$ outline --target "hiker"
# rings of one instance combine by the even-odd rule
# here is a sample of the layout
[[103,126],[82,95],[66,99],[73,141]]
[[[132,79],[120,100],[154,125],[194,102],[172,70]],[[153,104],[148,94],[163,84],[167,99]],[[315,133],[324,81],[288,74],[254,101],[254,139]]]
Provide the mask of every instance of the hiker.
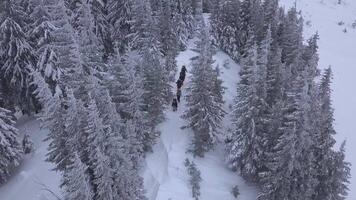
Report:
[[186,65],[183,65],[181,71],[185,73],[187,72],[187,70],[185,66]]
[[186,75],[187,70],[185,66],[183,64],[183,66],[180,73],[179,79],[180,79],[184,82]]
[[180,103],[181,93],[181,89],[178,89],[177,91],[177,95],[176,93],[178,103]]
[[184,82],[186,74],[182,71],[180,73],[179,79],[183,81]]
[[182,79],[178,79],[177,83],[176,81],[177,87],[177,89],[181,89],[181,88],[183,84],[183,80]]
[[178,103],[177,104],[177,100],[178,99],[174,98],[172,103],[172,107],[174,112],[177,111]]

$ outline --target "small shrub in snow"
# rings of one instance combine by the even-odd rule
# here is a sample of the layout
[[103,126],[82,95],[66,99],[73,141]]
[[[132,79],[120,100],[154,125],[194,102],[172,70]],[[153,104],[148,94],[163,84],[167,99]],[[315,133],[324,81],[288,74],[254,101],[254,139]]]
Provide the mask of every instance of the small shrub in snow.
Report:
[[343,21],[339,21],[338,24],[340,26],[344,25],[345,23]]
[[343,30],[344,33],[347,33],[347,29],[345,27]]
[[239,190],[238,185],[234,186],[232,189],[232,193],[235,198],[237,198],[240,194]]
[[192,190],[192,196],[195,200],[199,200],[200,192],[200,184],[202,180],[201,175],[201,173],[194,162],[190,162],[189,159],[186,159],[185,162],[185,166],[187,167],[187,171],[190,177],[190,183]]

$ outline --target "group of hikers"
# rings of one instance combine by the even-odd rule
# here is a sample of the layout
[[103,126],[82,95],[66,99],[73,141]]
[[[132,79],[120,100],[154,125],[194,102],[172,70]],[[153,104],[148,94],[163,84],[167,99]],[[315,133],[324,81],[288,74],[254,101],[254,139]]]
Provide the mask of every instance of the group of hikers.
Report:
[[183,64],[183,66],[180,72],[179,78],[176,83],[177,87],[176,98],[173,99],[172,105],[173,111],[177,111],[178,105],[179,102],[180,104],[181,94],[182,94],[181,89],[185,80],[187,70],[185,66]]

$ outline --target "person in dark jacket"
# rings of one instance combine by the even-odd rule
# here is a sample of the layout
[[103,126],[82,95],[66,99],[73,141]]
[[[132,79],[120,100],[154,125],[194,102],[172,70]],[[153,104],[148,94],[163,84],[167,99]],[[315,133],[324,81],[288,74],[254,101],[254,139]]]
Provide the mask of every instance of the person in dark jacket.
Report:
[[185,66],[183,64],[181,71],[185,73],[187,72],[187,70]]
[[186,75],[182,70],[180,73],[179,79],[183,81],[184,83]]
[[172,103],[172,107],[174,112],[177,111],[178,103],[176,98],[174,98]]
[[184,82],[186,75],[187,70],[185,66],[183,66],[180,73],[180,79]]
[[181,88],[183,84],[183,80],[182,79],[178,79],[177,83],[176,81],[177,87],[177,89],[181,89]]
[[180,103],[181,93],[181,89],[178,89],[177,92],[177,96],[176,94],[177,98],[178,103]]

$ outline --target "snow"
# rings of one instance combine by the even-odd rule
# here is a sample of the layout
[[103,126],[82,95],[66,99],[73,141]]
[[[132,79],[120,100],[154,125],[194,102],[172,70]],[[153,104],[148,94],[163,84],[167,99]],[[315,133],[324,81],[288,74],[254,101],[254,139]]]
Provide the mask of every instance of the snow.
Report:
[[[258,192],[255,186],[247,183],[236,173],[230,171],[225,165],[223,144],[219,144],[214,151],[208,152],[204,158],[194,158],[186,151],[191,141],[192,131],[188,129],[180,129],[187,123],[180,117],[185,109],[185,103],[183,98],[177,112],[166,110],[166,121],[158,126],[162,134],[154,147],[153,152],[145,158],[145,167],[142,172],[147,196],[150,200],[192,200],[188,174],[184,165],[184,160],[188,158],[196,163],[202,174],[203,181],[201,185],[201,200],[214,200],[218,199],[233,200],[231,190],[233,186],[238,185],[241,193],[238,199],[243,200],[255,200]],[[347,138],[347,160],[352,163],[352,178],[348,200],[356,200],[356,156],[351,156],[356,150],[356,137],[353,132],[356,128],[355,118],[356,106],[356,95],[355,91],[356,81],[354,77],[356,73],[356,56],[355,52],[356,42],[356,30],[351,27],[352,23],[356,20],[356,0],[343,0],[343,5],[336,5],[337,0],[296,0],[298,9],[302,9],[302,14],[306,23],[304,28],[306,39],[317,31],[320,35],[319,48],[320,59],[319,66],[325,68],[331,65],[334,72],[333,93],[333,103],[334,101],[338,145]],[[57,194],[61,193],[59,186],[60,180],[60,174],[52,171],[53,165],[45,161],[48,143],[43,141],[49,131],[40,129],[39,122],[32,118],[21,118],[17,124],[21,134],[29,134],[35,145],[36,151],[26,157],[9,182],[0,187],[0,200],[52,200],[57,199],[47,191],[44,186]],[[223,84],[227,89],[224,96],[226,103],[224,109],[230,113],[230,106],[236,93],[239,66],[221,51],[217,51],[214,57],[216,64],[220,67]],[[189,42],[187,50],[180,53],[177,59],[177,64],[180,68],[184,64],[190,72],[190,58],[197,54],[193,51],[195,39]],[[224,132],[232,125],[228,114],[223,122]],[[287,8],[294,5],[295,0],[280,0],[281,4]],[[189,76],[188,76],[185,84],[189,84]],[[338,25],[341,20],[346,24]],[[342,32],[346,27],[347,33]],[[182,91],[184,97],[184,85]]]
[[[304,28],[305,38],[309,37],[316,32],[320,34],[319,47],[320,60],[319,65],[322,69],[331,66],[334,73],[333,88],[333,92],[332,97],[335,110],[335,127],[338,133],[336,137],[338,141],[336,148],[338,148],[342,141],[346,139],[347,141],[346,147],[347,157],[346,159],[353,164],[351,171],[352,176],[348,200],[356,200],[356,157],[354,153],[356,150],[356,136],[354,132],[356,129],[355,117],[356,107],[356,95],[355,91],[356,81],[355,74],[356,76],[356,49],[356,29],[351,28],[356,19],[356,0],[343,0],[341,5],[337,5],[337,0],[297,0],[297,8],[301,10],[305,22],[310,21],[311,27],[305,24]],[[281,4],[288,8],[294,5],[295,0],[280,0]],[[345,23],[344,25],[337,25],[341,21]],[[342,32],[346,27],[347,33]]]
[[23,117],[17,122],[16,126],[19,130],[21,139],[24,134],[29,134],[31,139],[34,143],[35,150],[32,154],[27,155],[20,166],[15,172],[10,181],[0,187],[0,200],[53,200],[57,199],[46,189],[49,189],[57,195],[60,194],[60,190],[59,186],[60,182],[60,174],[57,173],[51,170],[54,166],[52,164],[45,161],[47,151],[48,143],[43,141],[48,133],[49,130],[41,129],[38,121],[32,118]]
[[[206,153],[205,158],[193,158],[191,154],[186,152],[190,144],[193,133],[191,129],[180,129],[188,123],[182,119],[181,116],[186,108],[184,97],[178,108],[178,112],[173,112],[170,107],[166,112],[166,121],[159,125],[158,130],[161,130],[161,136],[153,149],[153,153],[148,155],[146,159],[146,167],[143,173],[148,200],[187,200],[192,199],[191,190],[189,183],[189,177],[184,162],[186,158],[193,160],[197,165],[203,180],[201,184],[201,200],[214,200],[218,199],[231,200],[235,199],[232,195],[231,191],[234,186],[238,185],[241,193],[238,199],[243,200],[252,200],[256,199],[257,191],[255,186],[247,184],[238,174],[233,172],[227,168],[224,159],[224,153],[223,144],[220,143],[213,151]],[[232,102],[235,95],[239,66],[235,63],[225,54],[219,51],[214,55],[215,65],[219,66],[221,70],[221,76],[224,81],[224,85],[227,89],[225,94],[226,106],[226,111]],[[183,97],[184,96],[185,86],[189,84],[190,58],[197,56],[196,52],[192,51],[196,39],[192,39],[189,43],[187,50],[180,53],[176,60],[179,67],[186,65],[188,72],[188,76],[182,90]],[[224,122],[224,128],[228,129],[231,122],[228,114]],[[224,63],[229,63],[224,67]]]

